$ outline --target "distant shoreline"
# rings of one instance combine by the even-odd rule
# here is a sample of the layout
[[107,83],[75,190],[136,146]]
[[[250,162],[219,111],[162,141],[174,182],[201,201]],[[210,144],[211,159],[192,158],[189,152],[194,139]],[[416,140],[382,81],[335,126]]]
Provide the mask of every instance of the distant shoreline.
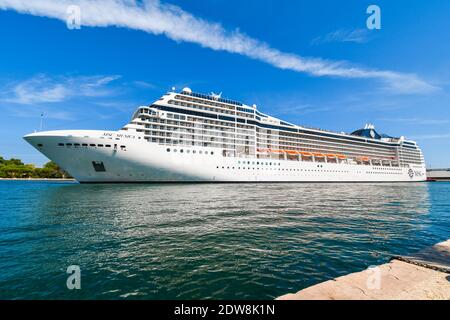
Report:
[[77,181],[75,179],[61,178],[0,178],[0,181],[47,181],[66,182],[73,182]]

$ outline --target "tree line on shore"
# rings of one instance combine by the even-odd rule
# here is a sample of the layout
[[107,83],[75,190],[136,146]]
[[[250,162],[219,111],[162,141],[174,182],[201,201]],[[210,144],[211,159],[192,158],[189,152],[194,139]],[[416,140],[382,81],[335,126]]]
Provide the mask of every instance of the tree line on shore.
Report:
[[59,168],[57,164],[52,161],[48,162],[42,167],[37,167],[32,164],[25,164],[19,159],[12,158],[8,160],[0,156],[0,178],[51,178],[55,179],[62,178],[70,178],[70,175],[60,168]]

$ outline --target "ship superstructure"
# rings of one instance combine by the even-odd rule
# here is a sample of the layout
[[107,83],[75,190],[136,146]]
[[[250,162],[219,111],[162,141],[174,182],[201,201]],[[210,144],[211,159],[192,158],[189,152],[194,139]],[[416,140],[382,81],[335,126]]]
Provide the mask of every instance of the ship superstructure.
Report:
[[408,140],[403,137],[395,138],[377,132],[372,124],[350,134],[332,132],[295,125],[260,112],[257,107],[226,99],[216,94],[207,95],[192,92],[188,87],[179,92],[168,92],[151,105],[139,107],[133,115],[131,122],[118,131],[92,131],[80,130],[39,132],[25,136],[25,139],[81,182],[159,182],[182,181],[225,182],[266,182],[275,181],[310,182],[421,181],[426,180],[425,162],[421,151],[416,142]]

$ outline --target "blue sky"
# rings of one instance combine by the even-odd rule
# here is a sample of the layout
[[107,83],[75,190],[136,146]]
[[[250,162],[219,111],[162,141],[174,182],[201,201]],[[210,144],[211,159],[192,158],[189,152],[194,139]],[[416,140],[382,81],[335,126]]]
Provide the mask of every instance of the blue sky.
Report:
[[[179,89],[187,85],[197,92],[223,92],[223,96],[250,104],[257,103],[259,110],[297,124],[337,131],[351,132],[369,123],[374,123],[378,131],[417,140],[422,147],[428,166],[449,167],[450,161],[450,1],[327,1],[250,1],[211,0],[207,1],[172,1],[92,0],[36,0],[32,1],[0,0],[0,111],[0,156],[18,157],[30,163],[42,164],[47,160],[22,140],[22,136],[40,127],[40,113],[44,113],[44,130],[67,129],[118,129],[129,121],[132,113],[139,105],[149,104],[173,86]],[[381,30],[370,30],[366,28],[367,8],[371,3],[381,7]],[[81,29],[68,29],[66,25],[67,7],[76,3],[81,10]]]

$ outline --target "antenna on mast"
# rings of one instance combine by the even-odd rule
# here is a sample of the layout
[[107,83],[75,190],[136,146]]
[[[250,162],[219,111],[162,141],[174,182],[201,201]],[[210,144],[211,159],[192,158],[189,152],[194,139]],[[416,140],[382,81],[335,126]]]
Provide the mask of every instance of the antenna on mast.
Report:
[[44,114],[45,113],[41,112],[40,119],[40,130],[38,131],[42,131],[43,127],[43,120]]

